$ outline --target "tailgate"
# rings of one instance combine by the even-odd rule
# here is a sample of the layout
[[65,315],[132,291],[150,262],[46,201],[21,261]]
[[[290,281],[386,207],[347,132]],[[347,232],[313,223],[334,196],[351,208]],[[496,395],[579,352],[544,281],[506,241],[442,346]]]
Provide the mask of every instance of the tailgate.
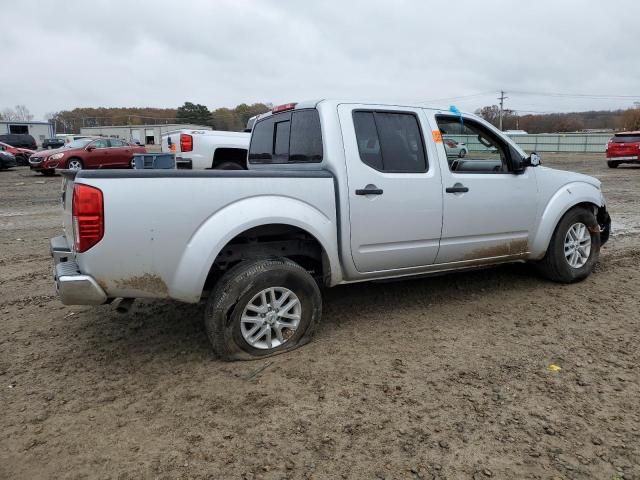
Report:
[[161,151],[164,153],[178,153],[180,150],[179,139],[180,141],[180,131],[176,132],[171,132],[166,134],[162,136],[161,143]]
[[636,156],[640,153],[639,144],[635,143],[610,143],[607,149],[607,155],[611,157],[632,156]]

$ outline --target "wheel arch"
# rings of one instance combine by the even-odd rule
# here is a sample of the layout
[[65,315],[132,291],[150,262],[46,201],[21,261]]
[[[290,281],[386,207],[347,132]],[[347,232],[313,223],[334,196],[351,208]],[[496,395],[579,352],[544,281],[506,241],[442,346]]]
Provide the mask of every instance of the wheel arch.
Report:
[[215,169],[222,164],[228,162],[237,164],[244,169],[247,169],[247,158],[248,152],[247,148],[224,146],[220,146],[215,149],[212,160],[211,168]]
[[337,234],[335,218],[330,218],[316,208],[300,200],[287,197],[263,195],[237,201],[219,210],[203,222],[191,237],[169,284],[170,297],[190,302],[198,302],[217,260],[222,251],[236,239],[255,229],[281,226],[307,235],[316,242],[322,250],[322,275],[326,284],[332,285],[342,280],[337,251]]
[[601,191],[596,187],[590,184],[582,182],[575,182],[563,186],[551,197],[544,209],[539,219],[536,231],[530,246],[531,259],[536,260],[541,259],[545,255],[553,234],[559,222],[568,211],[578,207],[585,207],[593,210],[594,215],[598,215],[600,209],[604,209],[604,202]]

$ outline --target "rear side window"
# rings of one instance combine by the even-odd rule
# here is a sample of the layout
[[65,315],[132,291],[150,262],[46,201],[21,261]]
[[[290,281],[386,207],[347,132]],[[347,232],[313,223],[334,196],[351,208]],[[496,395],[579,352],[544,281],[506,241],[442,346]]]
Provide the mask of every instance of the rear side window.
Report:
[[255,164],[311,163],[317,163],[322,161],[323,157],[322,138],[319,115],[316,109],[310,109],[283,113],[271,116],[256,123],[253,129],[249,154],[249,162]]
[[417,117],[412,113],[368,111],[354,111],[353,116],[354,124],[360,157],[363,163],[379,171],[401,173],[418,173],[427,171],[428,164],[422,136]]

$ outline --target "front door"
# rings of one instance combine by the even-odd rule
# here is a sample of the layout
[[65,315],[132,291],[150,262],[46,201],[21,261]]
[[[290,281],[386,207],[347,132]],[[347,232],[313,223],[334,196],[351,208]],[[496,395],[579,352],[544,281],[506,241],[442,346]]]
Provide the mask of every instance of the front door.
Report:
[[360,272],[386,271],[432,265],[436,258],[442,225],[442,189],[437,159],[430,159],[425,141],[425,134],[430,135],[430,130],[421,109],[398,107],[379,107],[343,104],[337,107],[342,129],[348,176],[351,254],[356,268]]
[[94,141],[86,147],[91,149],[85,156],[85,168],[108,168],[110,161],[109,140],[105,138],[101,138]]
[[[529,250],[528,244],[536,221],[537,209],[537,188],[534,168],[528,168],[521,174],[511,173],[511,157],[521,154],[494,130],[474,119],[458,116],[436,115],[435,120],[444,140],[437,144],[441,162],[444,204],[442,237],[436,263],[487,261],[525,257]],[[462,154],[460,149],[452,150],[449,145],[453,143],[465,143],[466,151]]]

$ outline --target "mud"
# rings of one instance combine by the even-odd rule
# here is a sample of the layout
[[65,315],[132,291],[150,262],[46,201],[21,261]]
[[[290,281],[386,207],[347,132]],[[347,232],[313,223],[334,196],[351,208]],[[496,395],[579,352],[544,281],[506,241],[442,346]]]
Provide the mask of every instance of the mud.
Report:
[[[528,252],[528,243],[526,239],[516,240],[507,241],[504,243],[484,248],[477,249],[470,252],[465,258],[467,260],[484,259],[498,257],[513,256],[517,258],[522,258],[522,256]],[[521,255],[520,257],[516,256]]]
[[146,274],[121,280],[116,280],[115,283],[117,288],[123,290],[134,290],[142,292],[146,292],[163,296],[163,297],[168,296],[168,289],[166,284],[160,276],[154,274],[146,273]]
[[640,168],[624,167],[609,171],[600,156],[571,155],[562,158],[545,155],[544,163],[601,177],[614,224],[612,239],[603,249],[594,275],[578,285],[557,285],[540,279],[525,265],[395,283],[353,285],[324,292],[324,319],[313,342],[299,350],[263,361],[224,364],[212,357],[201,320],[204,307],[170,302],[139,302],[124,316],[109,307],[66,307],[54,298],[47,238],[60,233],[59,201],[60,177],[44,178],[21,167],[0,173],[0,478],[130,479],[147,478],[274,479],[325,478],[454,479],[640,479]]

